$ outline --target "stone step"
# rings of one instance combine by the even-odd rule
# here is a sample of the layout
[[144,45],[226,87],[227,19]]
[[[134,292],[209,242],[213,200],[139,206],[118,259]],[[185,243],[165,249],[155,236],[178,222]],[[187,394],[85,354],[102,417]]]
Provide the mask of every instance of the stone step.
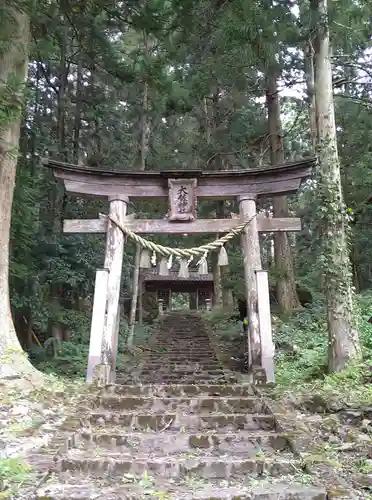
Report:
[[196,383],[196,384],[201,382],[206,383],[218,383],[226,379],[224,375],[216,376],[205,374],[196,375],[190,374],[182,374],[182,373],[171,375],[164,374],[164,375],[155,373],[151,374],[142,374],[142,376],[140,372],[139,377],[140,380],[152,381],[155,383],[168,383],[172,384],[183,383]]
[[217,364],[219,366],[220,364],[218,360],[214,358],[210,357],[190,356],[184,355],[182,356],[160,356],[157,358],[148,358],[144,359],[144,363],[149,364],[159,365],[163,365],[164,363],[169,364],[197,364],[203,366],[207,366],[212,365],[214,368]]
[[194,339],[187,340],[179,338],[172,341],[165,339],[162,341],[158,339],[156,343],[153,347],[154,351],[148,351],[153,354],[156,350],[161,354],[172,352],[182,354],[184,349],[189,352],[196,354],[200,353],[201,355],[206,354],[215,353],[214,349],[208,339],[204,342],[200,339],[192,338]]
[[105,428],[109,425],[116,425],[121,426],[123,430],[143,430],[160,431],[164,429],[176,430],[193,431],[209,429],[221,429],[234,431],[239,430],[253,431],[258,430],[271,430],[275,429],[275,420],[273,416],[268,414],[218,414],[180,415],[176,413],[139,413],[135,414],[121,413],[106,411],[95,411],[87,415],[87,421],[91,425]]
[[215,397],[211,396],[207,397],[151,397],[132,396],[104,395],[97,399],[98,406],[102,408],[109,409],[131,411],[136,411],[171,412],[179,410],[186,412],[198,413],[202,412],[223,413],[238,413],[242,412],[253,413],[265,413],[266,407],[263,401],[258,398],[253,396],[247,397]]
[[156,354],[160,356],[189,357],[187,356],[200,357],[206,359],[215,359],[216,355],[215,350],[211,346],[207,347],[195,347],[185,345],[181,342],[179,342],[176,347],[165,343],[156,347],[157,352],[151,351],[147,351],[148,355],[152,357]]
[[155,385],[124,385],[114,384],[106,387],[102,392],[109,394],[132,395],[156,397],[165,396],[191,396],[220,396],[224,397],[228,396],[235,397],[248,397],[254,394],[254,392],[251,385],[247,385],[235,384],[231,385],[219,384],[201,384],[197,385],[191,384]]
[[163,341],[157,340],[156,344],[152,344],[150,348],[154,349],[147,352],[150,354],[166,354],[172,352],[182,355],[184,349],[191,353],[204,355],[211,354],[215,354],[215,350],[210,341],[208,340],[204,342],[200,339],[193,338],[188,341],[183,339],[177,338],[173,341],[167,339]]
[[131,384],[131,385],[135,382],[139,382],[139,386],[148,385],[152,383],[156,385],[166,387],[166,386],[185,385],[212,385],[235,384],[239,383],[237,376],[226,375],[217,379],[195,380],[191,377],[188,379],[181,379],[178,377],[172,380],[167,380],[161,379],[157,380],[154,376],[142,376],[144,377],[137,376],[135,381],[131,379],[124,375],[119,373],[117,377],[116,382],[118,385],[122,384],[124,386]]
[[206,363],[196,362],[190,362],[189,360],[181,361],[180,360],[174,361],[168,361],[164,360],[162,363],[160,360],[152,361],[147,360],[145,363],[146,367],[151,367],[152,369],[161,370],[165,368],[163,367],[174,369],[180,369],[184,368],[198,370],[196,369],[201,369],[207,371],[211,370],[213,371],[217,370],[221,370],[221,365],[217,362],[212,363],[210,362]]
[[212,344],[209,339],[205,338],[189,337],[191,338],[182,338],[178,336],[174,336],[173,338],[168,337],[162,339],[158,338],[154,343],[150,343],[150,346],[155,350],[148,352],[153,352],[165,349],[165,350],[172,349],[181,353],[183,347],[184,347],[195,352],[214,352],[214,348]]
[[223,368],[217,364],[213,366],[205,366],[201,364],[196,365],[196,363],[183,363],[173,364],[165,362],[160,365],[156,365],[152,363],[145,363],[142,368],[142,370],[151,373],[157,372],[174,373],[180,372],[191,373],[204,373],[214,375],[214,374],[218,375],[224,372]]
[[186,332],[188,333],[183,333],[177,332],[168,332],[164,335],[159,335],[154,338],[148,343],[153,346],[170,345],[177,347],[181,344],[190,345],[195,348],[199,346],[203,347],[211,347],[212,345],[211,339],[205,335],[197,335],[194,333]]
[[149,353],[147,359],[163,359],[172,358],[176,360],[179,359],[193,359],[197,360],[199,359],[216,361],[217,359],[215,352],[211,349],[202,350],[198,349],[189,349],[185,346],[179,347],[176,349],[170,349],[169,345],[164,347],[165,351],[156,353]]
[[144,360],[142,366],[155,369],[158,367],[168,367],[173,366],[184,367],[188,370],[193,369],[212,370],[212,371],[224,368],[223,364],[216,360],[205,360],[198,358],[193,359],[183,358],[179,358],[171,360],[165,358],[161,358],[156,361],[150,360]]
[[155,376],[159,379],[160,378],[166,378],[191,377],[195,380],[201,380],[205,378],[215,378],[224,377],[224,371],[220,369],[213,371],[201,370],[197,370],[177,369],[179,370],[169,368],[168,370],[166,366],[161,370],[158,370],[144,367],[141,371],[140,376],[148,376],[152,377]]
[[142,365],[141,369],[147,373],[151,375],[155,375],[159,373],[164,373],[165,375],[169,375],[186,374],[198,376],[207,376],[205,375],[218,377],[223,374],[224,374],[224,370],[220,367],[212,371],[204,370],[205,369],[198,370],[194,370],[190,364],[188,369],[186,363],[184,369],[173,369],[173,371],[168,367],[167,363],[163,363],[163,370],[158,370],[146,365],[146,364]]
[[160,454],[182,453],[203,450],[214,452],[235,453],[243,453],[248,457],[253,457],[259,454],[269,455],[279,451],[290,451],[288,439],[283,435],[273,431],[240,432],[236,433],[223,433],[212,431],[195,434],[183,432],[175,432],[169,431],[161,433],[130,433],[124,434],[119,431],[98,432],[82,431],[75,434],[71,443],[75,448],[91,450],[97,447],[122,453],[129,453],[135,456],[139,451]]
[[194,377],[185,375],[171,376],[156,376],[144,375],[138,374],[138,380],[142,383],[148,383],[152,381],[156,383],[170,384],[174,384],[181,383],[189,384],[209,383],[221,383],[226,381],[224,376],[218,377],[209,377],[205,376],[201,377]]
[[126,456],[121,453],[109,453],[105,451],[100,457],[96,449],[93,457],[91,451],[72,449],[66,455],[56,458],[56,468],[57,472],[84,473],[96,477],[104,477],[108,474],[112,477],[121,477],[125,474],[130,474],[140,479],[143,474],[172,478],[198,477],[203,479],[210,478],[227,479],[240,476],[261,477],[262,475],[276,477],[282,477],[286,475],[290,475],[302,470],[302,463],[291,454],[287,458],[277,457],[250,458],[243,455],[215,455],[198,453],[191,457],[189,453],[184,455],[158,456],[136,454],[134,457],[131,453]]
[[156,360],[152,359],[143,359],[143,366],[154,367],[154,368],[168,366],[184,366],[188,368],[193,367],[197,368],[198,367],[207,369],[210,368],[214,370],[217,368],[221,368],[222,366],[217,360],[205,359],[197,358],[191,359],[186,357],[170,359],[166,358],[160,358]]
[[162,498],[169,500],[301,500],[326,500],[327,496],[323,488],[307,486],[302,484],[295,484],[287,485],[282,483],[268,484],[268,481],[259,481],[263,483],[252,486],[245,485],[241,482],[234,481],[232,485],[226,485],[225,482],[205,485],[198,483],[190,485],[176,485],[172,483],[147,481],[142,480],[142,484],[130,483],[128,478],[128,484],[109,486],[94,483],[94,481],[79,478],[79,481],[74,481],[70,483],[54,481],[49,482],[38,489],[35,500],[144,500],[158,500]]
[[202,348],[210,348],[212,344],[209,338],[205,336],[194,336],[190,334],[186,335],[181,335],[175,332],[174,335],[163,336],[159,336],[156,340],[156,346],[167,345],[171,345],[179,349],[181,344],[190,346],[196,349],[199,345]]

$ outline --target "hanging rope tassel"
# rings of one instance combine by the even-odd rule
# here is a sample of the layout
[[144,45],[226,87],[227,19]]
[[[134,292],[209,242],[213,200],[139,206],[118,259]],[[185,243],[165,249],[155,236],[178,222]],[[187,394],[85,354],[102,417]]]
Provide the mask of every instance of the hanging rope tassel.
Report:
[[227,252],[224,246],[221,246],[218,257],[218,266],[222,267],[228,265],[228,257]]
[[168,260],[166,257],[164,257],[160,259],[159,268],[159,275],[162,276],[167,276],[169,275]]
[[206,252],[197,263],[198,267],[198,273],[201,275],[207,275],[208,273],[208,267],[207,256],[207,252]]
[[171,254],[168,259],[167,264],[167,266],[168,270],[172,269],[173,263],[173,255]]
[[202,258],[199,263],[198,272],[201,275],[207,275],[208,273],[208,264],[206,259],[204,258]]
[[178,275],[178,277],[183,278],[188,278],[189,276],[188,262],[186,260],[182,259],[181,259],[180,263],[180,267]]
[[155,250],[152,254],[151,258],[151,262],[152,266],[156,266],[157,260],[157,256]]
[[149,251],[145,249],[143,249],[141,253],[140,262],[140,268],[144,269],[148,269],[151,268],[150,255]]

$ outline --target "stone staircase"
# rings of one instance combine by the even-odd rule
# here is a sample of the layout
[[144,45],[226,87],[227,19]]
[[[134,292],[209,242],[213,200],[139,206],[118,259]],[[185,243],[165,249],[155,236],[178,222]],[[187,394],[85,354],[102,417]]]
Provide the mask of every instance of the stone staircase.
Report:
[[84,422],[76,417],[75,430],[56,455],[54,473],[38,490],[36,500],[90,500],[149,499],[190,500],[194,499],[299,500],[325,500],[327,496],[323,488],[306,485],[301,481],[306,475],[301,462],[293,453],[287,437],[276,430],[274,418],[263,400],[256,395],[253,387],[238,383],[232,377],[226,376],[216,357],[201,319],[196,315],[173,314],[164,318],[151,343],[154,348],[143,362],[141,373],[141,384],[120,384],[120,373],[116,384],[105,388],[98,396],[95,407],[85,411]]
[[[217,358],[200,316],[196,314],[185,315],[175,313],[165,316],[161,323],[161,327],[156,331],[150,340],[149,344],[150,350],[143,362],[138,382],[145,384],[181,384],[209,382],[226,382],[227,378]],[[121,378],[121,374],[118,372],[117,383],[121,384],[127,380]],[[236,377],[229,377],[229,381],[236,382]]]

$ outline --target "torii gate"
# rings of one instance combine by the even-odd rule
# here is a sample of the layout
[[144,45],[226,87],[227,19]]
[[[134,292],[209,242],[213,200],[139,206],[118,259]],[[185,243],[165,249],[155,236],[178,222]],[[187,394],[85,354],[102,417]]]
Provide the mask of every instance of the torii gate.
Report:
[[[256,217],[256,201],[259,196],[286,195],[296,193],[302,181],[309,177],[315,164],[313,157],[281,165],[249,170],[211,171],[194,170],[155,172],[136,172],[101,170],[67,164],[48,159],[43,160],[43,164],[51,168],[56,178],[62,180],[67,192],[85,196],[106,198],[109,202],[109,215],[126,227],[138,234],[210,234],[228,232],[243,220],[252,219],[245,228],[241,238],[244,258],[245,284],[249,325],[248,344],[250,348],[252,366],[265,368],[267,382],[274,382],[274,369],[273,364],[274,348],[272,340],[268,282],[267,271],[262,270],[259,237],[259,232],[296,231],[302,230],[300,218],[268,218],[260,215]],[[91,382],[97,371],[105,382],[115,382],[119,319],[118,311],[125,236],[115,223],[102,219],[64,220],[64,233],[107,233],[104,269],[98,269],[96,275],[87,376],[87,382]],[[127,205],[129,200],[138,198],[169,198],[170,212],[168,219],[158,220],[147,219],[137,220],[127,216]],[[237,199],[239,203],[240,222],[234,219],[196,219],[196,200],[204,198],[225,200]],[[181,189],[186,193],[187,202],[180,210],[176,203],[176,193]]]

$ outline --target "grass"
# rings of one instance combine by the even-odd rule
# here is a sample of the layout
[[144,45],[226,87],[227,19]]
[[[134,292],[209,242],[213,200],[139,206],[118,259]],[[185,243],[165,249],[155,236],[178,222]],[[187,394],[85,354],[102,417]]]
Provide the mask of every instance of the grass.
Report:
[[0,459],[0,499],[9,499],[13,497],[21,486],[29,479],[32,468],[22,460],[17,458],[9,458],[5,459]]
[[[35,346],[29,355],[30,359],[37,369],[46,374],[57,377],[67,377],[72,380],[84,380],[86,373],[87,363],[89,348],[89,323],[86,321],[83,325],[79,325],[79,329],[71,333],[71,340],[59,342],[57,348],[57,355],[53,357],[48,340],[44,346]],[[126,366],[128,361],[128,355],[126,345],[128,333],[128,327],[127,323],[123,321],[120,328],[117,365],[118,369]],[[154,326],[135,326],[134,345],[146,343],[153,330]]]
[[316,303],[310,308],[302,312],[295,313],[291,317],[278,320],[274,337],[276,341],[284,341],[297,347],[295,354],[279,350],[276,355],[276,373],[277,381],[275,390],[276,394],[317,394],[330,405],[349,406],[362,406],[370,404],[372,400],[372,325],[367,322],[372,315],[372,295],[362,295],[355,298],[355,311],[363,353],[363,361],[352,363],[342,372],[327,374],[327,354],[328,342],[324,309],[320,303]]

